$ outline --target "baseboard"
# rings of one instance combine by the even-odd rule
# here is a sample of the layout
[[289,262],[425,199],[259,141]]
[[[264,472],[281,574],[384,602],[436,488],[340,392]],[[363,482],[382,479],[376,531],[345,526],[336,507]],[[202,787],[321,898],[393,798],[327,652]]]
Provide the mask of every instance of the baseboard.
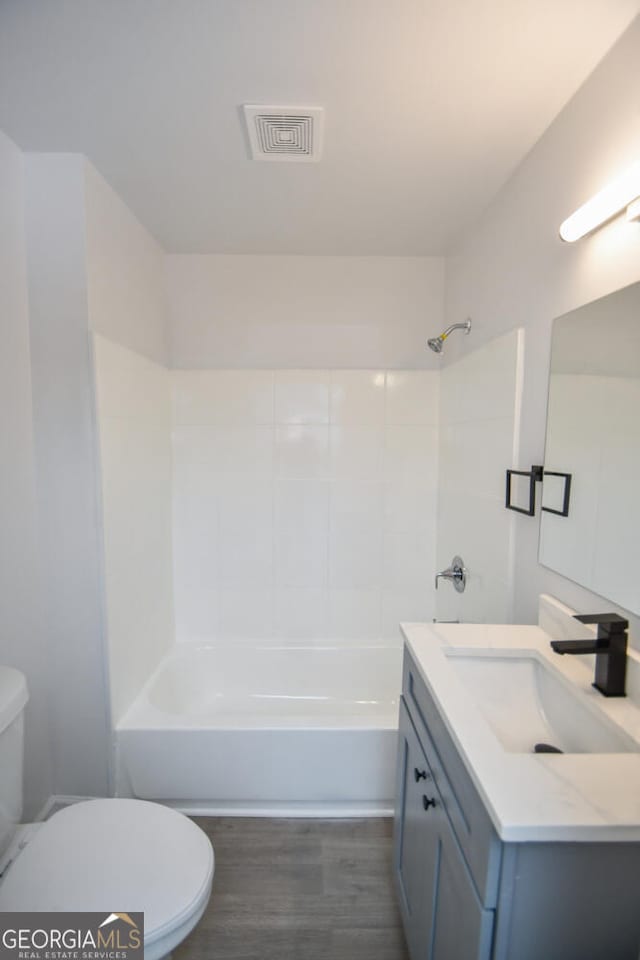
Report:
[[[179,811],[191,817],[205,816],[228,817],[282,818],[343,819],[384,818],[393,816],[394,808],[393,801],[340,803],[295,803],[233,802],[221,803],[213,801],[173,801],[155,800],[152,801]],[[60,810],[72,804],[96,798],[84,796],[60,795],[51,795],[34,819],[34,823],[45,821]]]
[[299,803],[229,802],[225,803],[204,801],[155,801],[193,817],[204,816],[229,817],[282,818],[343,819],[384,818],[393,816],[394,806],[392,801],[340,803]]

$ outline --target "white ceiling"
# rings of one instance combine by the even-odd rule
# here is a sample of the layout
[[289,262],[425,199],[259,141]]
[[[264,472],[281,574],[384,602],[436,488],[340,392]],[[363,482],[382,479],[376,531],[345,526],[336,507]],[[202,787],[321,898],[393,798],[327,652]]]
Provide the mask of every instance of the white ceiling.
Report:
[[[84,152],[169,252],[422,255],[442,253],[481,212],[526,153],[640,9],[640,0],[0,0],[0,125],[23,149]],[[244,102],[325,107],[324,157],[318,164],[262,163],[249,160],[238,107]]]

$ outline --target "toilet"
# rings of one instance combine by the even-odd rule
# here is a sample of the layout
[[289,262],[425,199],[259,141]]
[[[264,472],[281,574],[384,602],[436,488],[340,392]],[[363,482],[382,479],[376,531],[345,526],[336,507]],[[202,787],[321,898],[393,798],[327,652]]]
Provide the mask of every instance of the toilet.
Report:
[[23,716],[28,697],[25,677],[14,668],[0,667],[0,911],[74,911],[144,913],[144,958],[150,960],[166,957],[193,929],[202,916],[210,898],[214,869],[214,853],[207,835],[188,818],[156,803],[131,799],[100,799],[83,801],[65,807],[42,824],[21,825],[22,802]]

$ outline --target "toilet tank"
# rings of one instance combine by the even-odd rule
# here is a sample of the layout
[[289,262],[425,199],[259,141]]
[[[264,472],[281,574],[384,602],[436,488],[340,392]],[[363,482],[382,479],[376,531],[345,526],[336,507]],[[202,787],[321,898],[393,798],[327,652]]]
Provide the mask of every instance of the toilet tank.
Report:
[[22,814],[22,788],[24,741],[24,709],[28,699],[26,680],[23,674],[17,670],[9,667],[0,666],[0,858],[11,841]]

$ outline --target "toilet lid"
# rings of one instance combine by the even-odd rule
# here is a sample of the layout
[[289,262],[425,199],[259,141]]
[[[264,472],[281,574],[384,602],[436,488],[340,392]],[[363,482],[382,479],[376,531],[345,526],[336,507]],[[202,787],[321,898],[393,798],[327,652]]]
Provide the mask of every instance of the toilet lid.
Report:
[[199,907],[204,907],[209,895],[214,865],[212,846],[206,834],[189,819],[176,811],[151,802],[123,799],[83,801],[63,809],[46,822],[12,864],[0,886],[0,911],[39,911],[144,912],[145,944],[158,939],[183,922]]

